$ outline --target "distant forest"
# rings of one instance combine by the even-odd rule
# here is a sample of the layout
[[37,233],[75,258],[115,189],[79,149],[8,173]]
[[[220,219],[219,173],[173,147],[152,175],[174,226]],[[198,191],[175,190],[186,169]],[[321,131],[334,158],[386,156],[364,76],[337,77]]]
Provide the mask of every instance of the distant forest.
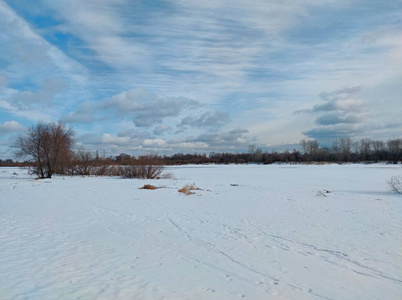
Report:
[[[247,153],[218,153],[212,152],[208,154],[187,154],[179,153],[169,156],[152,155],[134,156],[123,153],[119,155],[105,158],[98,157],[95,153],[76,150],[74,155],[76,164],[103,165],[140,165],[143,161],[148,162],[152,161],[153,164],[164,165],[203,164],[239,164],[256,163],[261,164],[284,163],[323,163],[328,162],[339,163],[356,162],[368,163],[383,162],[396,163],[402,161],[402,138],[389,139],[385,141],[365,139],[357,140],[353,140],[350,138],[340,138],[335,140],[331,147],[326,146],[322,146],[315,140],[303,140],[300,142],[302,151],[297,150],[280,152],[265,152],[253,145],[250,145]],[[30,165],[32,162],[16,162],[9,159],[7,160],[0,160],[0,166],[19,166]]]
[[[209,155],[203,154],[175,154],[171,156],[163,156],[159,157],[166,165],[187,164],[206,164],[210,163],[219,164],[229,164],[233,163],[237,164],[250,163],[269,164],[281,162],[284,163],[291,163],[334,162],[338,163],[349,162],[363,162],[367,163],[384,162],[396,163],[402,160],[402,138],[390,139],[385,142],[366,139],[355,141],[349,138],[340,138],[335,141],[331,147],[323,146],[322,148],[316,140],[301,140],[302,151],[297,150],[280,152],[265,152],[253,145],[249,146],[249,153],[210,153]],[[121,154],[115,158],[116,162],[122,163],[131,157],[125,154]]]

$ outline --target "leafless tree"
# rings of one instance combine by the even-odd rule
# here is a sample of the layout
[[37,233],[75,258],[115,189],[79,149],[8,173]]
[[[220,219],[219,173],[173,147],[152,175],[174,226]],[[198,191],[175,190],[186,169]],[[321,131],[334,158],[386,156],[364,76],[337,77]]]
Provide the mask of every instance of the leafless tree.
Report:
[[389,155],[391,160],[396,163],[398,160],[398,159],[402,153],[402,140],[401,138],[397,138],[395,139],[391,139],[387,141],[387,148],[388,146]]
[[373,150],[376,152],[380,152],[385,150],[385,146],[384,142],[379,140],[376,140],[372,142]]
[[372,152],[373,141],[369,139],[361,139],[359,142],[359,152],[362,160],[364,161],[369,159],[370,155]]
[[248,150],[250,157],[251,161],[256,162],[260,162],[262,157],[263,152],[262,151],[260,148],[256,147],[256,145],[252,144],[253,145],[249,145]]
[[72,153],[71,149],[74,141],[74,133],[72,128],[68,128],[62,123],[47,123],[39,122],[27,130],[26,134],[17,138],[13,145],[16,158],[22,158],[29,157],[33,165],[30,170],[40,178],[51,178],[54,173],[64,173],[65,170],[71,158]]
[[319,150],[319,145],[318,141],[314,140],[308,140],[302,139],[300,142],[301,147],[302,145],[303,151],[308,160],[316,160],[317,158],[317,154]]
[[334,141],[333,146],[333,150],[336,155],[340,161],[349,161],[351,156],[352,140],[348,137],[344,138],[340,138]]
[[380,160],[384,160],[386,156],[386,150],[385,143],[382,141],[378,140],[374,140],[372,143],[374,160],[376,161]]

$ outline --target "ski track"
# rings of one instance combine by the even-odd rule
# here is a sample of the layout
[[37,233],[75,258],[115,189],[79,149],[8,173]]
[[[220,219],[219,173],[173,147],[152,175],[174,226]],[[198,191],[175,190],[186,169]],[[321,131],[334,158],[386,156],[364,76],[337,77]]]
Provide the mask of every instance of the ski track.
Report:
[[[246,222],[251,226],[255,228],[266,236],[272,237],[273,238],[282,240],[300,245],[304,247],[311,248],[318,252],[323,252],[328,253],[334,256],[339,259],[344,260],[354,265],[367,271],[372,271],[374,274],[365,273],[361,271],[355,270],[351,270],[356,273],[364,276],[375,277],[379,277],[399,283],[402,283],[402,280],[398,279],[382,273],[380,271],[358,262],[358,261],[350,259],[348,254],[339,251],[324,249],[322,249],[314,245],[309,244],[290,239],[285,237],[269,234],[267,233],[257,226],[253,224],[246,218]],[[327,261],[333,263],[333,262]]]
[[[211,243],[192,236],[185,230],[170,218],[167,218],[170,223],[177,229],[184,234],[189,242],[192,242],[205,249],[210,250],[216,253],[221,255],[226,258],[232,263],[240,267],[244,271],[248,271],[266,279],[270,280],[273,285],[277,285],[279,282],[284,283],[288,286],[300,291],[303,291],[303,288],[281,281],[277,278],[269,276],[270,275],[265,274],[258,270],[249,266],[242,262],[232,257],[232,256],[221,250]],[[324,299],[331,299],[309,291],[313,295],[319,298]],[[195,259],[189,258],[196,261],[205,265],[205,263]],[[269,291],[264,291],[267,293]],[[245,279],[242,280],[246,281]]]

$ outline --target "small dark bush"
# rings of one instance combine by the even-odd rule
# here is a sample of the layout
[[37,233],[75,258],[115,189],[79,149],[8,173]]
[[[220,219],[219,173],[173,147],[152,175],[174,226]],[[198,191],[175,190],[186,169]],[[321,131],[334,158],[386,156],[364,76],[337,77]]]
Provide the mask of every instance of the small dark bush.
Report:
[[150,179],[158,179],[163,178],[162,173],[163,172],[165,167],[162,165],[153,165],[149,164],[151,165],[127,165],[122,167],[122,177],[125,178],[129,178]]
[[92,175],[99,176],[121,176],[122,174],[122,167],[117,165],[100,165],[102,166],[97,166],[95,167]]
[[163,172],[165,168],[165,166],[159,157],[151,155],[147,156],[142,156],[137,159],[133,161],[128,165],[124,165],[122,168],[122,175],[120,175],[124,178],[129,178],[152,179],[157,179],[164,178]]

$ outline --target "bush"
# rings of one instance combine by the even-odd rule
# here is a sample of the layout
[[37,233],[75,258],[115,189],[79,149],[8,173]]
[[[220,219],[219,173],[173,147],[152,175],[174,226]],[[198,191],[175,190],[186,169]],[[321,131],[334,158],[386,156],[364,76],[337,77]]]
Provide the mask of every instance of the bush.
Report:
[[66,169],[66,174],[71,175],[79,175],[83,176],[88,175],[92,175],[95,171],[93,161],[94,161],[92,156],[90,152],[87,152],[82,149],[80,149],[75,153],[73,154],[71,162],[67,168]]
[[122,176],[123,171],[121,166],[108,164],[110,162],[99,160],[100,161],[83,159],[79,157],[75,157],[75,160],[68,166],[66,174],[73,176]]
[[91,175],[100,176],[121,176],[122,174],[122,170],[121,166],[112,165],[108,165],[104,164],[106,165],[101,165],[94,167],[93,172]]
[[391,191],[396,192],[394,193],[402,194],[402,177],[393,176],[388,182],[389,187]]
[[150,179],[158,179],[163,178],[162,173],[163,172],[165,167],[161,165],[125,165],[127,166],[123,166],[121,171],[122,173],[122,177],[125,178],[129,178]]
[[124,165],[122,168],[122,177],[125,178],[155,179],[166,178],[170,175],[162,175],[163,171],[164,171],[165,167],[162,161],[156,156],[149,155],[151,156],[142,156],[128,165]]
[[121,173],[122,171],[122,175],[120,175],[124,178],[139,178],[139,173],[138,166],[132,165],[124,165],[126,166],[122,166]]

